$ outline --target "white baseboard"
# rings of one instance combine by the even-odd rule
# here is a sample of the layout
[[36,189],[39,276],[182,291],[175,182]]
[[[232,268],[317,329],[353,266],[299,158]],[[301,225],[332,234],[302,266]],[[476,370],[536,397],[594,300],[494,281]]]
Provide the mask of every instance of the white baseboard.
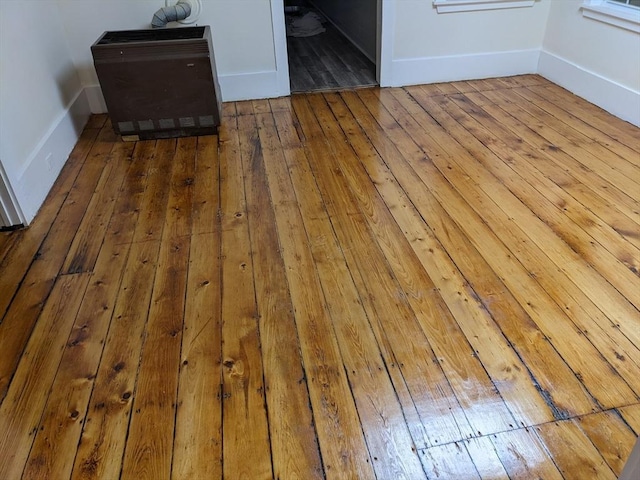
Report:
[[100,84],[87,86],[86,85],[85,90],[86,95],[90,107],[91,113],[96,114],[107,113],[107,109],[106,105],[101,89]]
[[620,118],[640,127],[640,93],[617,83],[598,74],[590,71],[565,59],[542,50],[538,67],[538,73],[542,76]]
[[274,70],[272,71],[267,71],[251,73],[224,75],[218,77],[221,89],[222,101],[237,101],[254,99],[273,98],[286,95],[290,92],[282,92],[279,86],[278,72]]
[[389,86],[401,86],[487,78],[509,76],[523,74],[536,73],[540,50],[534,49],[532,50],[525,50],[436,57],[426,57],[392,60],[392,73]]
[[70,103],[63,113],[56,119],[35,148],[22,169],[12,181],[13,190],[21,211],[24,223],[28,224],[32,221],[58,176],[68,158],[89,118],[91,112],[85,90],[81,90]]

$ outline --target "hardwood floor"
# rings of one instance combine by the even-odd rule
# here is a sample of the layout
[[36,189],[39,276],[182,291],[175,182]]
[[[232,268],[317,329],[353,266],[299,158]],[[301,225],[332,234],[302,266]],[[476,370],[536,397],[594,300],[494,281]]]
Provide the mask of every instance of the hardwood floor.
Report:
[[205,137],[122,143],[102,116],[92,117],[41,211],[29,229],[0,234],[0,479],[376,478],[380,479],[617,478],[640,430],[640,131],[535,75],[508,78],[388,89],[369,89],[226,104],[219,138]]
[[296,93],[326,90],[334,90],[377,85],[375,64],[370,60],[337,30],[328,20],[323,25],[327,31],[320,34],[308,37],[287,37],[290,83],[291,91]]

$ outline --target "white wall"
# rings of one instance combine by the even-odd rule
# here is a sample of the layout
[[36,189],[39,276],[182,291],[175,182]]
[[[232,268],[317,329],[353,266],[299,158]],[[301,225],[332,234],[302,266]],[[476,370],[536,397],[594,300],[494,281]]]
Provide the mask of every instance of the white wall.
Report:
[[377,34],[377,0],[352,0],[348,1],[334,0],[312,0],[312,3],[353,43],[372,61],[376,64]]
[[1,0],[0,5],[0,130],[0,159],[21,208],[24,221],[29,222],[34,217],[78,138],[79,133],[88,119],[88,106],[82,92],[82,86],[75,69],[64,33],[56,2],[8,0]]
[[395,0],[394,25],[395,36],[393,44],[391,85],[400,85],[480,78],[527,73],[535,73],[550,6],[552,0],[538,0],[530,7],[447,13],[438,13],[431,0]]
[[555,0],[552,4],[544,41],[540,64],[540,73],[544,76],[592,102],[635,124],[640,126],[640,34],[584,17],[581,12],[582,0]]
[[[275,80],[276,69],[270,0],[202,0],[202,9],[197,25],[211,25],[216,65],[224,100],[233,100],[245,98],[258,98],[272,87]],[[154,12],[165,5],[165,0],[57,0],[61,11],[73,58],[84,86],[98,87],[98,81],[93,65],[90,47],[104,31],[149,28]],[[99,89],[95,88],[89,90],[93,111],[104,111],[105,106],[96,99]]]

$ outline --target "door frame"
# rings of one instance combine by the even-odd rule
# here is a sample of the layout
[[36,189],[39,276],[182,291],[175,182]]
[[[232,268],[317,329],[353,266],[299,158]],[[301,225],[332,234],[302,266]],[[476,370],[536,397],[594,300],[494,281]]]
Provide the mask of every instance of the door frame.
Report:
[[25,225],[26,223],[23,215],[9,181],[1,161],[0,162],[0,228],[10,227],[18,225]]
[[[395,0],[377,0],[377,9],[378,15],[377,20],[376,79],[381,87],[392,86],[392,62],[393,44],[395,32]],[[284,0],[271,0],[271,10],[277,81],[278,94],[282,96],[290,95],[290,85],[284,7]]]
[[276,74],[277,92],[279,96],[286,96],[290,95],[289,67],[287,50],[286,29],[284,10],[284,0],[271,0],[271,7],[272,25],[274,44],[274,48],[276,68]]

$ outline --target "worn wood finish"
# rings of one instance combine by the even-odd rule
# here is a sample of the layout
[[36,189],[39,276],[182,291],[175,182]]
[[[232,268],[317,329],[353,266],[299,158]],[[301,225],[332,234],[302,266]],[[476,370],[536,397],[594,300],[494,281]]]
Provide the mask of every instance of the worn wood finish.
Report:
[[356,478],[613,479],[620,473],[640,431],[640,223],[639,217],[640,131],[535,75],[390,89],[371,89],[224,104],[221,136],[120,143],[104,116],[93,116],[31,228],[0,235],[0,452],[0,479]]
[[220,200],[222,248],[222,334],[223,396],[222,400],[223,420],[223,472],[226,477],[234,476],[259,479],[272,477],[272,468],[267,413],[264,407],[265,401],[263,362],[261,351],[250,236],[245,192],[243,182],[244,177],[241,157],[253,154],[252,149],[257,147],[254,141],[250,144],[240,143],[237,120],[231,120],[220,129],[221,152],[220,159]]

